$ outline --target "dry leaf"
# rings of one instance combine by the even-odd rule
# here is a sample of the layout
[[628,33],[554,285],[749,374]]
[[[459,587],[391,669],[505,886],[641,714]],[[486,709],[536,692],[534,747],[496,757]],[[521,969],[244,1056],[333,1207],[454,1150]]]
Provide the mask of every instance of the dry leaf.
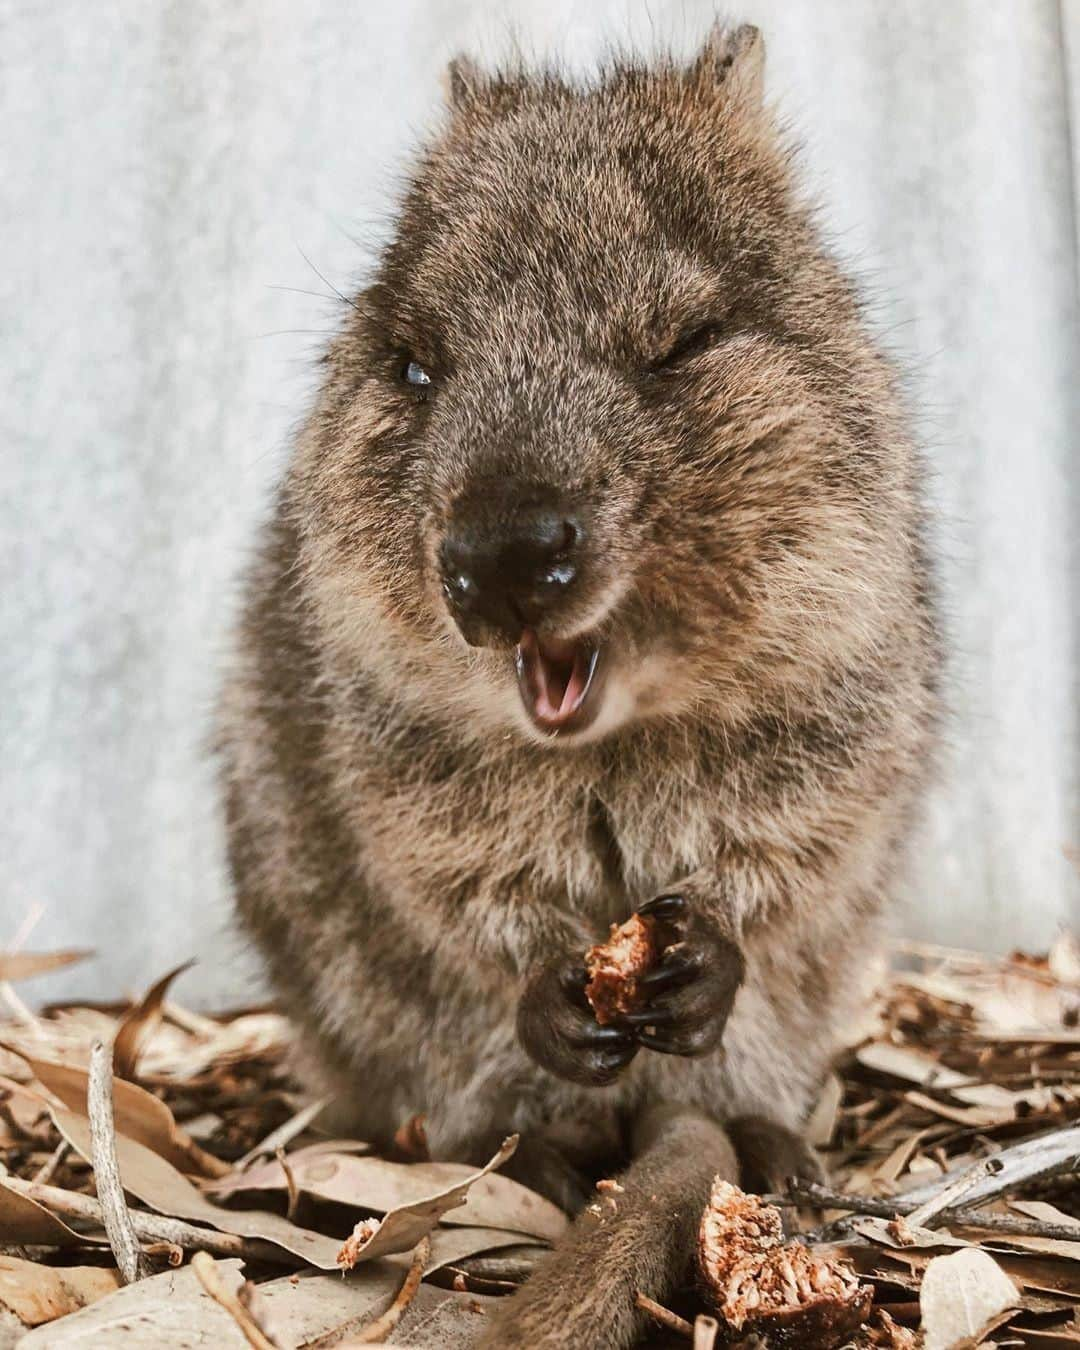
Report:
[[867,1068],[915,1083],[922,1087],[945,1091],[957,1099],[973,1107],[980,1107],[1009,1120],[1014,1113],[1017,1095],[996,1084],[980,1082],[949,1068],[927,1053],[881,1041],[860,1047],[856,1054],[857,1061]]
[[1080,1242],[1023,1234],[998,1234],[984,1234],[979,1244],[986,1248],[1000,1251],[1029,1252],[1041,1255],[1052,1256],[1071,1261],[1080,1261]]
[[[339,1145],[317,1144],[288,1154],[288,1162],[299,1190],[313,1196],[361,1209],[384,1213],[414,1203],[476,1176],[476,1169],[457,1163],[402,1164],[382,1158],[339,1153]],[[567,1228],[567,1218],[554,1204],[510,1178],[492,1174],[472,1182],[468,1207],[447,1215],[444,1222],[508,1229],[552,1242]],[[267,1162],[209,1184],[206,1193],[222,1198],[242,1192],[266,1189],[287,1190],[286,1178],[278,1161]]]
[[154,983],[134,1006],[125,1013],[118,1026],[113,1043],[113,1071],[117,1078],[134,1079],[140,1051],[145,1040],[155,1027],[160,1024],[164,998],[175,979],[195,963],[192,959],[175,967]]
[[[157,1212],[205,1224],[220,1231],[250,1238],[262,1238],[322,1270],[337,1270],[340,1241],[298,1226],[275,1214],[262,1211],[224,1209],[213,1204],[160,1155],[119,1134],[116,1141],[118,1161],[124,1188]],[[438,1264],[460,1260],[468,1256],[497,1247],[521,1244],[521,1233],[473,1227],[456,1239],[441,1246],[434,1240],[444,1236],[440,1233],[433,1236]],[[55,1106],[52,1115],[62,1134],[81,1155],[89,1158],[91,1144],[87,1120]]]
[[1004,1124],[1012,1120],[1015,1115],[1015,1108],[1011,1103],[998,1107],[972,1106],[954,1106],[947,1102],[937,1100],[922,1093],[912,1091],[905,1094],[905,1100],[912,1105],[956,1124],[978,1129]]
[[395,1253],[410,1251],[438,1224],[443,1215],[468,1203],[470,1188],[512,1156],[517,1146],[518,1135],[506,1139],[500,1149],[485,1166],[448,1188],[391,1210],[372,1228],[370,1219],[362,1221],[342,1246],[337,1257],[338,1264],[349,1270],[359,1262]]
[[[201,1149],[177,1124],[166,1104],[146,1090],[125,1080],[113,1078],[115,1124],[117,1131],[157,1152],[179,1170],[205,1177],[218,1177],[231,1172],[230,1168]],[[40,1083],[72,1112],[82,1115],[86,1113],[88,1073],[77,1065],[56,1063],[36,1056],[22,1048],[10,1047],[31,1067]]]
[[0,981],[13,983],[66,967],[94,956],[95,952],[90,949],[70,949],[46,953],[16,952],[0,952]]
[[0,1255],[0,1306],[11,1312],[27,1327],[34,1327],[68,1315],[116,1291],[121,1286],[116,1270],[100,1267],[53,1267],[9,1256]]
[[[425,1268],[425,1275],[446,1265],[455,1265],[468,1258],[479,1254],[514,1248],[516,1256],[519,1252],[530,1254],[537,1261],[548,1251],[546,1247],[537,1246],[520,1234],[504,1230],[462,1226],[452,1227],[441,1224],[430,1233],[431,1249]],[[407,1253],[399,1256],[390,1256],[384,1259],[391,1263],[400,1263],[403,1268],[409,1264]]]
[[[1051,1296],[1064,1295],[1076,1298],[1077,1286],[1075,1266],[1068,1262],[1047,1257],[1023,1256],[997,1251],[992,1258],[1019,1288]],[[891,1250],[874,1257],[879,1263],[893,1261],[920,1275],[935,1258],[929,1250],[915,1248]]]
[[[300,1346],[339,1327],[373,1319],[388,1305],[402,1281],[401,1268],[388,1262],[377,1262],[344,1274],[302,1274],[298,1281],[277,1280],[259,1286],[259,1292],[275,1335],[283,1346]],[[420,1339],[419,1328],[424,1322],[431,1322],[436,1309],[466,1306],[469,1301],[451,1292],[428,1285],[421,1288],[394,1335],[393,1342],[444,1347],[446,1342],[438,1338],[438,1328],[432,1328],[434,1336]],[[478,1306],[485,1306],[490,1300],[480,1298]]]
[[[231,1211],[212,1204],[164,1157],[137,1141],[118,1133],[116,1140],[117,1157],[124,1189],[160,1213],[206,1224],[221,1231],[245,1237],[265,1239],[320,1269],[336,1269],[337,1241],[324,1235],[301,1228],[278,1215],[255,1211]],[[88,1120],[64,1108],[52,1106],[51,1113],[58,1129],[76,1151],[88,1160],[93,1156]]]
[[912,1228],[902,1220],[895,1221],[872,1217],[863,1217],[853,1221],[852,1227],[860,1236],[893,1249],[920,1249],[963,1248],[972,1245],[969,1241],[952,1236],[948,1231],[937,1229]]
[[[137,1282],[87,1308],[20,1340],[20,1350],[98,1350],[161,1350],[168,1346],[201,1347],[205,1350],[246,1350],[246,1342],[230,1316],[205,1292],[190,1266]],[[347,1274],[324,1275],[313,1272],[272,1280],[258,1286],[259,1300],[275,1337],[282,1345],[300,1346],[344,1326],[365,1321],[378,1315],[392,1299],[402,1279],[401,1266],[389,1261],[369,1264]],[[447,1291],[424,1285],[398,1330],[408,1344],[445,1348],[444,1323],[433,1315],[445,1305],[463,1308],[487,1305],[491,1300],[473,1294],[465,1298]],[[216,1273],[231,1291],[240,1291],[244,1282],[240,1261],[217,1261]],[[431,1335],[422,1333],[425,1323],[431,1326]]]
[[999,1323],[1002,1314],[1017,1307],[1020,1302],[1019,1291],[997,1263],[984,1252],[974,1248],[935,1258],[929,1263],[923,1276],[920,1298],[925,1350],[953,1350],[970,1342],[976,1345],[985,1333]]
[[[205,1292],[190,1266],[140,1280],[53,1324],[31,1332],[19,1342],[19,1350],[68,1350],[73,1347],[137,1350],[160,1350],[169,1346],[203,1347],[207,1350],[247,1350],[246,1342],[230,1316]],[[217,1271],[233,1290],[243,1285],[240,1260],[218,1261]]]
[[825,1081],[817,1103],[806,1124],[804,1134],[807,1142],[816,1147],[825,1147],[829,1145],[834,1135],[844,1095],[844,1087],[839,1077],[834,1073],[830,1073]]
[[104,1243],[104,1238],[88,1237],[77,1233],[37,1202],[8,1188],[0,1175],[0,1233],[4,1242],[29,1246],[63,1247]]

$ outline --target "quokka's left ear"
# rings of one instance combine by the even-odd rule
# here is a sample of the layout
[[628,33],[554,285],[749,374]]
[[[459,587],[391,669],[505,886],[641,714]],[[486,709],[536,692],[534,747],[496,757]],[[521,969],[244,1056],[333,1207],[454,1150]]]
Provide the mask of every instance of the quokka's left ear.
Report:
[[474,113],[495,115],[509,111],[520,102],[523,81],[512,74],[490,73],[482,69],[476,61],[468,55],[460,54],[450,61],[444,73],[443,86],[446,103],[452,113]]
[[763,36],[755,26],[747,24],[732,28],[719,22],[714,25],[692,65],[691,74],[701,84],[723,89],[724,94],[749,111],[761,108],[764,96],[765,50]]

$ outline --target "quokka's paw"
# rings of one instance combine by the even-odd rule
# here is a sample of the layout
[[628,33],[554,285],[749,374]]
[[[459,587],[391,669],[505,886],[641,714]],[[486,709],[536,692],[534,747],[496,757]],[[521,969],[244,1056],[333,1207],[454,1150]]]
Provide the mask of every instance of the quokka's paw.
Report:
[[746,967],[739,947],[682,895],[662,895],[639,907],[638,914],[656,921],[663,947],[659,962],[638,980],[639,997],[646,1000],[640,1010],[623,1015],[618,1025],[634,1032],[640,1045],[664,1053],[683,1056],[700,1056],[718,1048]]
[[638,1040],[628,1027],[599,1026],[585,995],[587,976],[579,954],[541,967],[529,978],[520,1001],[517,1018],[518,1037],[529,1056],[539,1065],[557,1076],[582,1085],[601,1086],[612,1083],[640,1049]]

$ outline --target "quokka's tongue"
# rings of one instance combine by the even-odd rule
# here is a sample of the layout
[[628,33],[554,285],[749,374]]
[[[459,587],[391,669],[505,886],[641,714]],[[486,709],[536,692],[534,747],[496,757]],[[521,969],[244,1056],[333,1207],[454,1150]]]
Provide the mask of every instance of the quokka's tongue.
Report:
[[565,725],[578,713],[588,692],[596,662],[596,651],[584,645],[553,639],[540,640],[534,630],[525,628],[517,650],[517,664],[520,690],[527,709],[535,722],[548,729],[556,730]]

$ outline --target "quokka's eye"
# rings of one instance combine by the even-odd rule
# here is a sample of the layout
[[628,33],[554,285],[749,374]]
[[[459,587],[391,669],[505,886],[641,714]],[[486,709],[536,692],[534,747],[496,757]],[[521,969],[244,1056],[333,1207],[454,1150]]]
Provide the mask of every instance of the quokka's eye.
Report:
[[420,364],[415,361],[409,361],[402,372],[402,378],[411,385],[419,387],[430,386],[431,378]]
[[721,340],[724,335],[721,325],[714,322],[705,324],[687,332],[658,360],[654,363],[652,368],[657,371],[673,368],[706,350]]

